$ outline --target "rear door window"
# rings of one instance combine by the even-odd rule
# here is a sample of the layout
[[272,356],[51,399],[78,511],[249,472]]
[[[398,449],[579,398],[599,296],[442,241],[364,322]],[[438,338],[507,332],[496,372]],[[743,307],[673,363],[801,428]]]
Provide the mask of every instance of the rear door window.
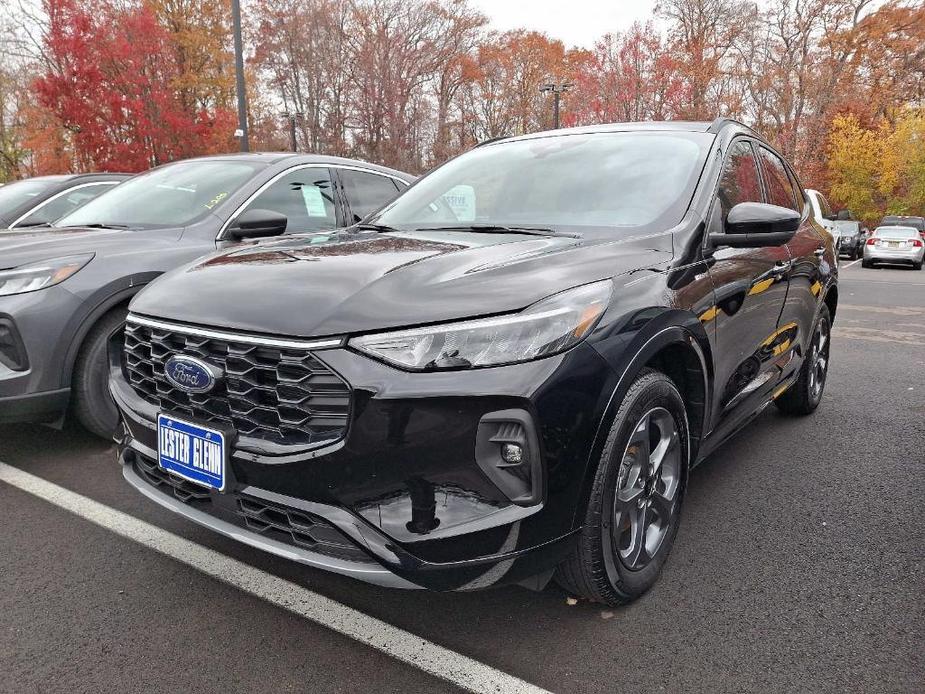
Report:
[[795,210],[796,206],[794,191],[785,166],[782,160],[775,154],[763,146],[759,148],[768,196],[768,203]]
[[389,177],[377,174],[349,169],[341,169],[339,173],[344,186],[344,190],[351,213],[353,223],[359,222],[368,215],[384,206],[398,195],[399,188],[395,181]]
[[330,172],[326,167],[307,167],[288,172],[274,182],[247,205],[246,209],[260,209],[273,211],[285,215],[288,220],[286,233],[298,233],[336,228],[336,209]]

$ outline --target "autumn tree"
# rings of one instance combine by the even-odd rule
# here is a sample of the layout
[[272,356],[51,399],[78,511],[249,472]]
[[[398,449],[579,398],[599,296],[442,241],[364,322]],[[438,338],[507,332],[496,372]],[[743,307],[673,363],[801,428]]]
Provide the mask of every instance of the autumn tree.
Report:
[[616,122],[671,119],[680,116],[689,100],[689,91],[680,60],[671,53],[665,41],[650,23],[642,24],[636,23],[625,33],[607,34],[597,42],[587,61],[576,74],[576,84],[571,101],[577,123]]
[[139,171],[161,163],[211,150],[233,127],[233,116],[222,109],[185,108],[174,85],[181,75],[174,52],[163,48],[171,45],[166,31],[157,21],[152,9],[146,5],[119,8],[104,2],[95,7],[76,0],[46,0],[49,23],[46,45],[48,60],[47,71],[35,81],[34,88],[39,103],[54,114],[71,137],[78,166],[83,169]]

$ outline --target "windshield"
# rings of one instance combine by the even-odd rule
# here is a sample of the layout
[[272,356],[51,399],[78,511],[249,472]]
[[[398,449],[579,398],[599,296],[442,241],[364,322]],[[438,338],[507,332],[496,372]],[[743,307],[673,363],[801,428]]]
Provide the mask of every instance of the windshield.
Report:
[[875,234],[877,237],[900,238],[918,238],[919,236],[918,231],[912,227],[890,226],[876,228]]
[[262,164],[237,161],[190,161],[167,165],[131,179],[107,192],[54,223],[55,227],[78,226],[102,226],[146,228],[185,226],[202,218],[251,178]]
[[426,176],[370,221],[403,230],[410,229],[480,225],[546,227],[583,233],[636,234],[653,228],[666,229],[678,223],[685,213],[713,137],[705,133],[625,132],[551,136],[486,145],[467,152]]
[[56,182],[47,180],[25,180],[8,184],[0,187],[0,213],[12,210],[29,201],[38,197],[53,187]]

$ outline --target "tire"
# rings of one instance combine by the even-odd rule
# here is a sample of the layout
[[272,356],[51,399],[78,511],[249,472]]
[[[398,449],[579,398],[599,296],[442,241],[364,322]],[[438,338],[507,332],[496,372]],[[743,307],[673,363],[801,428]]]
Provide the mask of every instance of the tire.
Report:
[[[654,585],[669,554],[679,526],[681,508],[687,483],[690,449],[687,416],[683,399],[672,381],[661,372],[645,368],[633,382],[618,410],[606,441],[591,490],[581,533],[573,553],[557,567],[555,577],[560,586],[569,593],[596,602],[614,606],[627,603],[639,597]],[[663,451],[653,470],[651,462],[661,447]],[[639,527],[645,531],[655,527],[652,537],[638,532]],[[653,449],[653,431],[659,440]],[[641,451],[653,451],[650,455],[637,455]]]
[[73,412],[82,425],[90,432],[111,441],[118,422],[118,412],[108,390],[108,377],[109,365],[107,352],[109,337],[124,324],[127,313],[126,308],[118,308],[109,312],[95,324],[83,341],[75,365],[72,385],[73,405]]
[[916,270],[921,270],[923,266],[923,262],[918,262],[913,265],[913,268]]
[[823,305],[816,320],[807,354],[796,381],[789,389],[774,401],[778,409],[785,414],[800,416],[811,414],[818,406],[821,400],[826,381],[829,362],[829,352],[831,341],[831,319],[827,306]]
[[867,259],[863,259],[862,262],[862,268],[872,268],[873,266],[873,262]]

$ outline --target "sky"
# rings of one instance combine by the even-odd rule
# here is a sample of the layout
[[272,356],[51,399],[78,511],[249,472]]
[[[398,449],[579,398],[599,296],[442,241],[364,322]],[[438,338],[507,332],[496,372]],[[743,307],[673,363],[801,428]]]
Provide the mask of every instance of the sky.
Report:
[[657,0],[473,0],[472,4],[490,18],[491,28],[503,31],[516,28],[536,29],[563,41],[567,47],[578,46],[590,48],[603,34],[626,30],[635,20],[644,21],[651,18]]

